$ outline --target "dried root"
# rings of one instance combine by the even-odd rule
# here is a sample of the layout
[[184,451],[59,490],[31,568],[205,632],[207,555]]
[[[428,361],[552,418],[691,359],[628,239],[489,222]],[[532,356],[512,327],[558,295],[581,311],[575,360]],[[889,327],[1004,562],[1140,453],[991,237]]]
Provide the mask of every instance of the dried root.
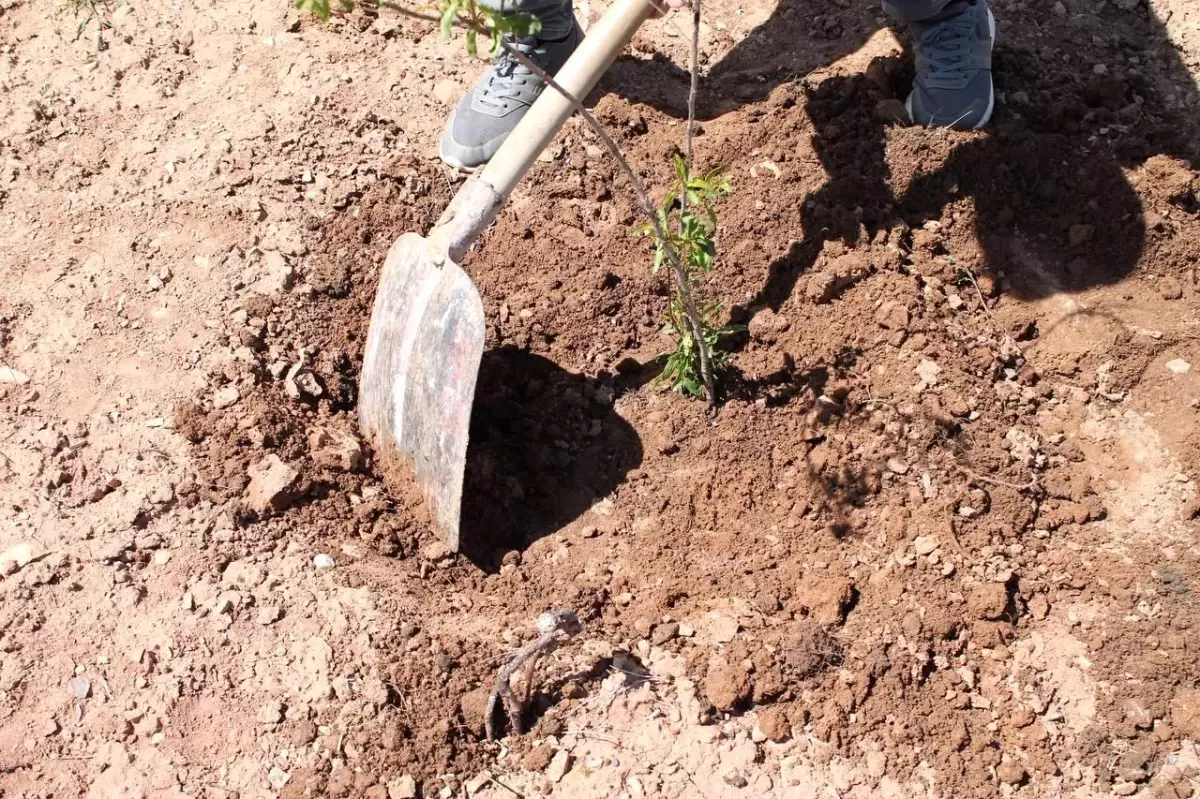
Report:
[[[551,652],[561,643],[580,632],[581,626],[577,616],[570,610],[561,609],[541,613],[536,622],[540,635],[515,652],[498,671],[496,682],[487,702],[484,723],[487,740],[495,740],[495,713],[498,702],[503,701],[505,715],[508,719],[510,730],[516,735],[522,734],[524,710],[533,688],[533,673],[540,658]],[[525,668],[525,681],[527,688],[525,697],[518,699],[511,685],[511,677]]]

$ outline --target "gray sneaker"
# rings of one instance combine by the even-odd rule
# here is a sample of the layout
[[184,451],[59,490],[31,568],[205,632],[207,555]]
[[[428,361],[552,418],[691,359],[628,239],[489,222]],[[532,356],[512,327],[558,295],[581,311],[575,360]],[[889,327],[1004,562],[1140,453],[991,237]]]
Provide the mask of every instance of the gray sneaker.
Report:
[[913,24],[916,37],[914,45],[917,76],[906,104],[910,118],[917,124],[932,127],[947,127],[965,130],[982,128],[991,119],[995,102],[991,66],[996,27],[995,18],[984,0],[955,0],[938,17]]
[[[543,90],[546,84],[507,53],[501,53],[475,87],[461,99],[447,123],[439,148],[440,158],[451,166],[463,170],[474,169],[488,162]],[[544,41],[533,37],[510,42],[518,50],[551,75],[556,74],[583,39],[577,20],[570,33],[562,40]]]

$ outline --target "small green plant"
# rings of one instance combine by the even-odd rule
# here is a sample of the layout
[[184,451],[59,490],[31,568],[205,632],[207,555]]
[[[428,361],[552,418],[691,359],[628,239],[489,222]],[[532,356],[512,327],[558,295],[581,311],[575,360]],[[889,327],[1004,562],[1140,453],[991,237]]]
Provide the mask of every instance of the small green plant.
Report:
[[[494,58],[502,49],[501,41],[505,35],[517,38],[534,35],[541,30],[540,20],[528,13],[513,13],[481,6],[474,0],[440,0],[429,5],[412,9],[384,1],[379,5],[408,15],[436,19],[444,36],[449,39],[456,26],[464,28],[467,53],[474,58],[478,55],[478,36],[483,31],[490,41],[489,55]],[[332,12],[334,3],[343,11],[352,11],[355,6],[355,0],[295,0],[295,7],[300,11],[310,13],[323,20],[328,19]]]
[[[716,202],[732,191],[723,167],[717,167],[699,175],[691,174],[687,161],[677,154],[674,159],[675,181],[657,209],[659,225],[667,240],[658,239],[651,224],[644,224],[638,228],[639,235],[655,236],[655,251],[652,272],[657,275],[668,262],[667,246],[676,253],[693,297],[701,291],[703,277],[713,271],[716,263],[715,231],[717,225]],[[676,349],[669,356],[658,381],[687,396],[704,397],[706,390],[697,336],[687,309],[687,299],[678,284],[667,308],[663,331],[677,340]],[[727,337],[743,330],[744,326],[720,324],[724,305],[719,301],[696,302],[700,332],[710,354],[709,368],[718,373],[727,363],[728,353],[717,350],[717,345]]]
[[106,49],[103,39],[103,32],[113,27],[107,12],[111,9],[111,4],[102,0],[64,0],[58,9],[58,13],[71,13],[77,23],[75,34],[75,40],[79,40],[92,22],[96,22],[96,42],[98,50]]

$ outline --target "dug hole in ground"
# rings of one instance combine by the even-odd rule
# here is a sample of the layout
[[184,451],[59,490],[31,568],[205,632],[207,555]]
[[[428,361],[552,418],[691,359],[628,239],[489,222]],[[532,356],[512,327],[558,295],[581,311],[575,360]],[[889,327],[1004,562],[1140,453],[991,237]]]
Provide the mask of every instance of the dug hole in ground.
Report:
[[[654,275],[630,190],[590,130],[572,120],[465,263],[483,295],[489,324],[466,480],[464,556],[454,557],[428,531],[419,497],[401,481],[384,481],[356,432],[356,383],[375,282],[387,248],[402,231],[426,231],[458,185],[435,157],[444,116],[482,67],[426,25],[366,6],[322,24],[278,2],[66,5],[0,0],[0,790],[5,797],[991,797],[1190,797],[1199,778],[1200,336],[1198,153],[1200,8],[1189,0],[995,0],[997,115],[986,133],[927,131],[896,124],[913,65],[872,0],[705,3],[697,165],[727,164],[734,194],[719,203],[718,265],[702,290],[749,330],[732,340],[727,399],[711,425],[702,406],[653,385],[669,284]],[[648,24],[590,101],[658,197],[683,139],[690,17]],[[522,734],[485,743],[481,716],[499,665],[529,639],[539,612],[564,606],[578,613],[583,631],[540,662]],[[577,9],[586,21],[605,9],[590,0]]]

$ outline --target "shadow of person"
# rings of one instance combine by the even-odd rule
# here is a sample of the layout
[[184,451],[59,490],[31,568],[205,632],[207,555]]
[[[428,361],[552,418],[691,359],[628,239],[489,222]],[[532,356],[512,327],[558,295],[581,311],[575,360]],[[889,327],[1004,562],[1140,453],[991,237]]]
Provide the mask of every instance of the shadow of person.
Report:
[[[819,74],[801,81],[813,132],[811,144],[826,173],[827,181],[807,197],[800,212],[802,233],[787,254],[775,261],[755,303],[777,308],[788,299],[799,277],[817,262],[828,240],[855,246],[898,219],[915,228],[945,216],[974,218],[976,223],[944,232],[952,256],[981,251],[972,266],[1006,275],[1010,292],[1028,299],[1118,282],[1172,233],[1168,217],[1175,211],[1195,215],[1196,198],[1184,172],[1200,158],[1200,92],[1158,17],[1143,5],[1125,11],[1110,3],[1100,15],[1068,1],[1066,15],[1056,15],[1049,6],[1011,10],[996,0],[999,33],[993,66],[999,103],[991,125],[982,134],[887,127],[873,113],[880,100],[904,98],[912,81],[911,57],[883,86],[861,75]],[[717,62],[702,82],[698,115],[707,120],[762,99],[782,84],[815,71],[858,49],[878,29],[879,7],[873,0],[856,0],[845,9],[825,0],[781,0],[768,20]],[[622,60],[605,86],[631,101],[646,103],[673,117],[686,114],[687,73],[658,56],[650,61]],[[1141,193],[1131,184],[1126,170],[1149,170]],[[1167,261],[1183,261],[1170,255],[1186,248],[1167,245]],[[786,146],[763,139],[763,148]],[[1181,188],[1161,191],[1158,182]]]
[[[710,119],[767,97],[776,87],[834,62],[858,49],[878,28],[877,18],[882,14],[876,2],[857,2],[842,10],[829,0],[779,0],[769,19],[721,57],[702,78],[696,113],[701,120]],[[601,84],[601,90],[614,92],[632,102],[646,104],[677,118],[686,115],[690,73],[658,52],[649,59],[620,58]],[[718,12],[711,3],[705,6],[710,16]],[[691,21],[681,24],[686,29]]]
[[865,244],[873,232],[889,225],[895,217],[885,141],[885,127],[874,117],[874,108],[883,96],[882,88],[861,75],[830,77],[817,83],[803,85],[804,105],[815,131],[810,143],[827,176],[825,183],[806,197],[799,210],[800,225],[803,235],[794,242],[785,255],[770,265],[767,280],[749,307],[765,306],[777,310],[790,298],[797,280],[816,263],[829,242],[836,241],[850,248]]
[[486,352],[481,365],[472,417],[463,494],[461,550],[476,566],[490,573],[498,569],[506,552],[523,549],[534,541],[569,524],[623,481],[627,472],[641,464],[643,449],[635,430],[612,409],[612,385],[564,371],[550,360],[512,346]]
[[[1045,53],[1019,43],[998,50],[995,67],[997,87],[1009,100],[988,133],[948,146],[932,144],[946,158],[935,168],[918,175],[897,199],[899,210],[911,221],[938,217],[961,198],[970,198],[975,207],[975,235],[989,270],[1006,275],[1012,293],[1029,299],[1121,282],[1148,254],[1159,269],[1183,268],[1183,263],[1171,263],[1170,227],[1163,214],[1196,214],[1189,172],[1200,156],[1196,132],[1200,103],[1194,81],[1153,14],[1110,11],[1106,20],[1086,19],[1065,31],[1048,10],[1043,21],[1049,33],[1062,32],[1066,65],[1044,69]],[[1098,39],[1113,43],[1105,56],[1126,66],[1099,69],[1071,48]],[[1163,71],[1137,69],[1144,59],[1162,58]],[[1132,186],[1126,170],[1140,170],[1145,178],[1139,187]],[[1146,55],[1131,58],[1121,56],[1125,49]]]

